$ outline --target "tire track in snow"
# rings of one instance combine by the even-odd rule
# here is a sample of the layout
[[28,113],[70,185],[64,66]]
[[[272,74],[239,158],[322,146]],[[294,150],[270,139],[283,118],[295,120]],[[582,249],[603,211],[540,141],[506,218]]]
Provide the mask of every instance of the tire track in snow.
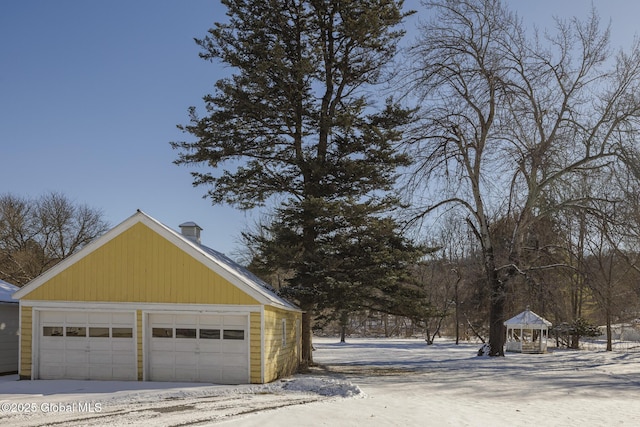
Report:
[[329,399],[331,397],[309,394],[278,394],[265,393],[261,394],[237,396],[231,397],[219,396],[211,398],[174,398],[152,403],[137,404],[135,408],[130,407],[125,404],[115,405],[106,412],[94,413],[84,415],[74,414],[41,414],[27,418],[15,417],[5,417],[2,421],[16,427],[43,426],[128,426],[142,424],[171,427],[194,426],[225,421],[263,411],[272,410],[284,407],[306,404]]

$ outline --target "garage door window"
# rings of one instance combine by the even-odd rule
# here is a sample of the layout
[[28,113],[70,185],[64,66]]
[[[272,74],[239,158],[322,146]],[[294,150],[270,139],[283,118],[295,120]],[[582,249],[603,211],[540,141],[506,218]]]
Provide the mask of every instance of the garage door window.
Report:
[[244,340],[244,330],[229,330],[225,329],[223,333],[223,338],[226,340]]
[[191,338],[195,339],[196,337],[196,329],[186,328],[176,328],[176,338]]
[[199,332],[199,338],[202,339],[220,339],[220,330],[218,329],[200,329]]
[[43,329],[43,336],[52,336],[56,337],[59,336],[63,336],[63,327],[61,326],[44,326]]
[[133,332],[132,328],[125,328],[119,327],[121,328],[114,328],[116,327],[112,328],[112,337],[115,338],[132,338],[133,336]]
[[70,326],[66,327],[66,336],[69,337],[86,337],[86,327],[68,327]]
[[158,338],[173,338],[173,328],[153,328],[152,331],[152,336]]
[[103,338],[109,338],[109,328],[105,327],[90,327],[89,330],[89,335],[90,337]]

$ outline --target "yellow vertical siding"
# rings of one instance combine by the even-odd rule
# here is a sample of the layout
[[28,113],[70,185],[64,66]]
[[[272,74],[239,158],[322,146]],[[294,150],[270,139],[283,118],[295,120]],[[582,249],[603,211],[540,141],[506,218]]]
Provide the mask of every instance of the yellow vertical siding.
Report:
[[[297,312],[281,310],[273,307],[265,307],[265,382],[270,382],[276,379],[288,376],[296,372],[299,366],[300,354],[300,347],[299,342],[301,334],[295,330],[298,324],[297,320],[301,320],[301,313]],[[282,320],[286,319],[286,346],[282,346]]]
[[33,311],[31,307],[26,307],[22,306],[20,310],[21,321],[20,336],[20,363],[19,374],[20,378],[30,379],[32,374],[32,345]]
[[262,343],[261,336],[262,338],[261,325],[261,313],[253,312],[250,315],[250,382],[255,384],[262,383],[262,356],[261,349]]
[[98,301],[118,302],[141,302],[254,305],[258,302],[225,279],[142,223],[138,223],[78,261],[23,297],[24,300]]

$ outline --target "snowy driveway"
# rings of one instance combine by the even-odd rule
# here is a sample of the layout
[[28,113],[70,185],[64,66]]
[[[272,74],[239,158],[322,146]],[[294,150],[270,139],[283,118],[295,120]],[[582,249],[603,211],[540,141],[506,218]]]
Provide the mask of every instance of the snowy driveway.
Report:
[[543,355],[512,354],[500,359],[474,357],[479,345],[467,344],[456,346],[449,342],[439,342],[429,347],[421,340],[402,340],[353,339],[346,344],[338,344],[335,339],[315,339],[314,360],[323,365],[311,373],[266,385],[224,386],[197,384],[81,381],[18,381],[0,380],[0,424],[16,426],[65,425],[135,425],[174,426],[205,425],[260,426],[365,426],[529,426],[534,423],[549,426],[571,426],[638,425],[640,418],[640,353],[622,353],[558,351]]
[[221,386],[208,384],[180,383],[55,380],[31,381],[15,381],[16,375],[0,380],[0,425],[25,426],[59,425],[64,426],[116,426],[123,425],[184,426],[209,425],[223,420],[234,419],[250,414],[295,405],[301,405],[333,398],[342,398],[361,393],[358,388],[347,382],[320,377],[302,376],[264,385]]

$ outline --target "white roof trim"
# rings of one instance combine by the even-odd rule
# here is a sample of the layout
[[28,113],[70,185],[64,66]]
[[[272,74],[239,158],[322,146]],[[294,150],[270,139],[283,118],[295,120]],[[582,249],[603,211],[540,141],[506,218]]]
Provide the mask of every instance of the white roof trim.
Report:
[[210,314],[212,313],[229,314],[245,314],[263,311],[263,305],[239,305],[217,304],[193,304],[187,303],[183,304],[165,303],[121,302],[101,302],[67,301],[31,300],[23,300],[20,305],[27,307],[31,307],[35,310],[46,311],[119,311],[128,312],[138,310],[142,310],[146,312],[159,312]]
[[94,251],[98,249],[136,224],[142,223],[161,235],[187,253],[258,301],[262,304],[293,310],[299,310],[299,308],[280,297],[267,288],[267,284],[227,258],[222,254],[192,241],[166,226],[138,209],[136,213],[103,235],[86,246],[81,250],[64,260],[34,279],[13,295],[15,299],[20,299]]

